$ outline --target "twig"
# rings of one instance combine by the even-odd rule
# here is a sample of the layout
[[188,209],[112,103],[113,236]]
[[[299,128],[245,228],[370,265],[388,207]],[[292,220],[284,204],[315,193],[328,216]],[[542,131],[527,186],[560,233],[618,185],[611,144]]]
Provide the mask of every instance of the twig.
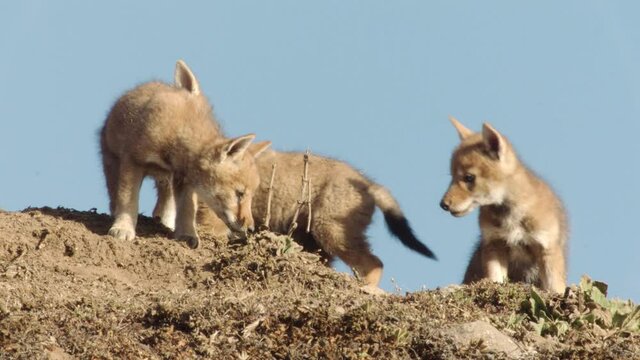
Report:
[[[310,233],[311,219],[311,192],[310,179],[308,175],[308,167],[310,152],[308,148],[304,156],[304,172],[303,183],[306,184],[307,195],[307,199],[306,203],[308,208],[307,221],[306,233]],[[304,196],[304,193],[301,195]],[[305,204],[303,203],[301,206]],[[304,185],[303,190],[304,192]]]
[[[307,192],[307,196],[310,200],[310,191],[308,191],[309,186],[308,171],[309,155],[310,153],[308,149],[304,155],[304,170],[302,180],[302,186],[300,200],[297,201],[298,206],[297,206],[288,232],[288,236],[291,236],[298,226],[297,221],[301,208],[307,203],[311,203],[305,200],[305,192]],[[310,226],[309,219],[308,221],[308,229]]]
[[273,162],[272,167],[272,169],[270,181],[269,185],[268,190],[267,209],[263,224],[264,229],[269,230],[270,226],[271,211],[272,193],[273,186],[275,173],[277,164]]
[[310,233],[311,223],[311,191],[310,178],[308,178],[307,181],[307,201],[308,209],[307,222],[306,233]]

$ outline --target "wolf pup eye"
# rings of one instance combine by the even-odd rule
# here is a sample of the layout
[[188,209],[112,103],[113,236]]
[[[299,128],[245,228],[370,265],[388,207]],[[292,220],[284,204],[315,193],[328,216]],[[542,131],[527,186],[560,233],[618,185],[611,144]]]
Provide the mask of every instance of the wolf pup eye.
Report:
[[463,180],[465,183],[470,184],[474,183],[476,176],[472,174],[468,173],[464,175]]
[[238,199],[242,199],[244,196],[245,195],[245,191],[240,190],[236,190],[236,195]]

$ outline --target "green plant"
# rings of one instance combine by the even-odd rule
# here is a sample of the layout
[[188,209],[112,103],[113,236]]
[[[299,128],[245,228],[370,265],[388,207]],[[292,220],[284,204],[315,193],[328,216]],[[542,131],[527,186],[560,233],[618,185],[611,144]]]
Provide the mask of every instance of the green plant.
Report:
[[625,301],[614,299],[607,299],[606,296],[608,287],[605,283],[592,280],[586,276],[583,276],[579,285],[583,295],[585,306],[589,309],[581,320],[591,324],[595,324],[604,329],[610,329],[617,330],[629,333],[640,333],[640,305],[636,305],[629,300]]
[[276,255],[280,256],[285,254],[297,252],[301,251],[302,247],[297,243],[294,241],[292,237],[288,236],[281,236],[277,238],[281,246],[278,247]]
[[[532,287],[529,297],[522,303],[522,311],[527,315],[533,329],[540,335],[562,336],[572,328],[579,329],[590,326],[596,326],[606,331],[630,333],[640,333],[640,305],[633,304],[630,300],[624,301],[613,299],[606,299],[608,284],[598,281],[594,281],[585,275],[578,286],[572,286],[567,290],[562,298],[553,297],[546,299]],[[512,322],[517,322],[517,316]]]
[[556,308],[548,306],[540,294],[533,288],[531,290],[530,296],[523,305],[532,322],[533,329],[540,335],[544,335],[561,336],[568,331],[570,327],[568,322],[564,320],[562,314]]

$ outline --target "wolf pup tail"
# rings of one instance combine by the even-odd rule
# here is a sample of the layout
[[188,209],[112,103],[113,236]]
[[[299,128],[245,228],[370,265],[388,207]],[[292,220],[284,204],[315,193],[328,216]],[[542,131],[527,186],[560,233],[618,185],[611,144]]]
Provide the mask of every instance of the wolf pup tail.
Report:
[[436,255],[414,235],[413,231],[410,226],[399,205],[387,189],[377,184],[374,184],[369,187],[368,192],[374,199],[376,205],[382,211],[389,231],[401,241],[403,245],[431,259],[437,260]]

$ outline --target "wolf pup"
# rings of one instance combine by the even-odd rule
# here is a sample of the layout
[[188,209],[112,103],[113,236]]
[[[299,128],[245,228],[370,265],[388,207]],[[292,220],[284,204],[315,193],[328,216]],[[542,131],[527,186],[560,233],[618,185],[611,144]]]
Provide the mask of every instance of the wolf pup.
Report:
[[115,220],[108,233],[116,238],[128,240],[135,238],[135,228],[137,223],[139,190],[144,177],[148,175],[155,179],[158,193],[158,203],[152,214],[165,225],[175,230],[175,237],[186,241],[193,248],[198,246],[199,240],[196,231],[195,218],[198,198],[208,204],[230,229],[242,232],[253,228],[254,222],[251,213],[251,202],[253,193],[259,184],[254,155],[246,151],[254,138],[252,134],[229,140],[223,137],[206,97],[201,93],[197,79],[185,63],[180,60],[176,64],[174,85],[157,82],[149,82],[138,86],[122,95],[112,108],[100,133],[100,142],[103,167],[110,200],[110,211]]
[[[309,155],[309,173],[311,188],[311,219],[310,234],[305,232],[305,226],[301,226],[293,235],[308,250],[321,250],[324,257],[330,261],[336,256],[361,275],[368,289],[375,291],[381,279],[383,265],[379,258],[372,254],[364,232],[370,223],[376,206],[383,212],[389,230],[407,247],[427,257],[435,259],[434,253],[416,238],[399,205],[387,189],[373,182],[345,163],[324,157]],[[259,219],[264,218],[267,210],[268,189],[272,170],[272,164],[277,163],[272,194],[270,229],[282,233],[287,233],[300,199],[301,178],[304,166],[303,153],[266,151],[256,161],[262,181],[253,201],[253,216]],[[216,222],[202,213],[207,209],[199,209],[198,222],[215,226]],[[309,215],[306,207],[302,207],[298,220],[298,224],[306,224]],[[251,151],[260,150],[260,144],[251,145]],[[215,232],[220,233],[219,228]]]
[[467,284],[483,278],[488,278],[498,283],[507,280],[528,282],[546,290],[561,293],[566,288],[566,251],[568,234],[567,219],[562,203],[549,186],[524,165],[518,158],[513,147],[506,138],[487,123],[483,125],[482,133],[474,133],[451,116],[451,120],[461,140],[460,145],[454,150],[451,161],[451,183],[440,204],[443,209],[458,217],[468,214],[476,207],[480,207],[479,223],[481,231],[481,238],[472,256],[464,277],[463,283]]

